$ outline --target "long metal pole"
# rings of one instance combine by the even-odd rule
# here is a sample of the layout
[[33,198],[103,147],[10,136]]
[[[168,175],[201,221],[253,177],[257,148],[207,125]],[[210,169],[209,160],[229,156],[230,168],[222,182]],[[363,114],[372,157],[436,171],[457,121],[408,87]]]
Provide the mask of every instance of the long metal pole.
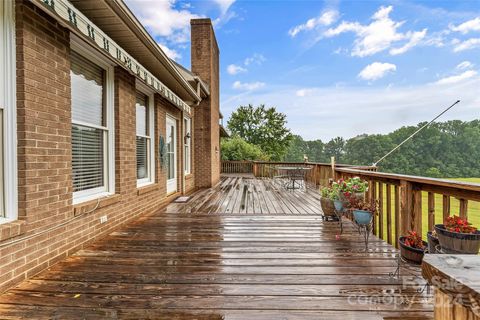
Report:
[[377,166],[377,164],[383,160],[399,148],[408,141],[425,128],[427,127],[444,114],[461,101],[459,100],[455,102],[439,114],[433,119],[428,123],[423,126],[417,130],[403,141],[390,151],[381,158],[374,163],[373,166]]

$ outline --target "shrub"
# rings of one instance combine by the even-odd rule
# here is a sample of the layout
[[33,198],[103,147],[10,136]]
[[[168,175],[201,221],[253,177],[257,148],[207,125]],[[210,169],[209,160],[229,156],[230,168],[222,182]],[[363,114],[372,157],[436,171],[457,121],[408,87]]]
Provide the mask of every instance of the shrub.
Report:
[[255,145],[251,144],[247,142],[239,136],[233,136],[235,137],[221,139],[221,154],[222,160],[240,161],[241,160],[269,160],[267,156],[263,152],[261,148]]

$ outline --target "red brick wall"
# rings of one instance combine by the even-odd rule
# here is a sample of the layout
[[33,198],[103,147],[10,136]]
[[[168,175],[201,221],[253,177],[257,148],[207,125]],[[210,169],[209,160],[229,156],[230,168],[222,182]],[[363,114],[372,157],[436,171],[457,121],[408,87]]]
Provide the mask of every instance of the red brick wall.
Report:
[[[158,153],[159,135],[165,136],[165,118],[167,112],[178,118],[178,141],[183,140],[181,112],[159,95],[155,95],[155,136],[156,180],[154,184],[139,189],[136,185],[135,110],[135,78],[120,67],[115,68],[115,178],[116,194],[100,201],[95,200],[72,206],[70,73],[70,53],[69,32],[28,1],[19,1],[16,6],[17,52],[17,81],[19,208],[19,222],[0,225],[0,292],[41,271],[123,224],[156,211],[180,193],[166,197],[166,171],[160,167]],[[178,190],[182,191],[182,144],[178,143]],[[108,219],[106,223],[100,225],[100,217],[106,215]],[[195,179],[191,178],[188,183],[190,188]]]
[[219,51],[212,25],[210,19],[195,19],[191,21],[191,59],[192,71],[199,76],[208,84],[210,91],[210,97],[204,99],[196,109],[195,116],[195,142],[194,146],[195,160],[195,174],[197,187],[209,187],[214,185],[219,181],[220,175],[219,115]]

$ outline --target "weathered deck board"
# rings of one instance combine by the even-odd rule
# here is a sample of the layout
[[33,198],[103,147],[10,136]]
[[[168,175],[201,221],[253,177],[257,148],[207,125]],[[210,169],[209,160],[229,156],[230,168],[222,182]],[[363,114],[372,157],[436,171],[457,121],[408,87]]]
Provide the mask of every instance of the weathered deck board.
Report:
[[270,319],[381,319],[385,317],[403,319],[424,319],[432,316],[432,305],[425,293],[417,294],[418,282],[422,283],[418,268],[404,266],[400,279],[389,279],[388,274],[396,267],[396,249],[379,239],[372,236],[368,253],[356,228],[349,222],[345,223],[344,234],[337,240],[338,223],[323,222],[319,214],[318,196],[312,191],[286,191],[269,181],[230,177],[224,180],[216,189],[198,191],[186,204],[172,204],[165,210],[126,226],[0,296],[0,319],[7,319]]
[[283,188],[281,181],[275,181],[268,179],[256,179],[247,176],[241,177],[236,177],[231,176],[223,176],[221,182],[214,188],[195,194],[189,202],[184,204],[174,203],[167,207],[167,212],[172,213],[227,213],[271,214],[318,214],[321,212],[318,193],[311,190],[300,190],[288,191]]

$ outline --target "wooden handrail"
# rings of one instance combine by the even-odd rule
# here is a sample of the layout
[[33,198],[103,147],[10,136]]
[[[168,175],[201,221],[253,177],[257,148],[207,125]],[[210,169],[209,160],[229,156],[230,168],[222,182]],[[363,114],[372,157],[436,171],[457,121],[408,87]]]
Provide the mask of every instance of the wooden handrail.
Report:
[[[480,184],[416,176],[377,172],[347,168],[335,168],[336,178],[346,178],[354,176],[358,176],[368,181],[370,186],[368,196],[369,201],[378,201],[381,205],[378,215],[375,219],[375,227],[373,231],[376,235],[390,243],[398,246],[396,239],[409,230],[414,230],[425,235],[427,231],[432,231],[435,224],[445,220],[452,213],[468,219],[468,205],[470,201],[480,202]],[[457,200],[458,211],[453,212],[452,200]],[[393,186],[396,190],[394,195],[389,191]],[[390,230],[394,230],[395,237],[392,239]],[[391,205],[393,197],[395,205]],[[442,213],[438,218],[436,213]],[[385,223],[387,228],[384,228]]]
[[342,164],[336,164],[333,169],[330,163],[295,162],[242,161],[222,162],[222,172],[237,173],[251,173],[257,177],[273,177],[278,173],[277,166],[288,165],[302,165],[312,168],[305,174],[306,183],[315,188],[327,186],[333,180],[357,176],[369,182],[369,190],[366,197],[370,201],[377,201],[381,206],[379,213],[375,218],[373,231],[377,236],[398,247],[397,238],[410,230],[414,230],[425,235],[427,231],[432,231],[435,224],[439,223],[452,214],[460,215],[461,217],[468,218],[470,202],[480,202],[480,184],[408,175],[378,172],[376,167],[370,166],[361,166]]

